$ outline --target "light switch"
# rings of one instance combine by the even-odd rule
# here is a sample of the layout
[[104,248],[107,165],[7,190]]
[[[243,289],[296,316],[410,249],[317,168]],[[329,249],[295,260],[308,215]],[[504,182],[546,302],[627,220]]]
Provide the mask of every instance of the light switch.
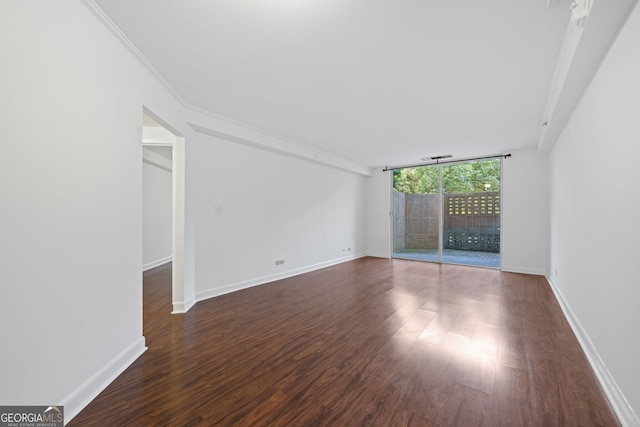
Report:
[[215,213],[222,213],[224,212],[223,207],[224,206],[220,204],[216,204],[215,207]]

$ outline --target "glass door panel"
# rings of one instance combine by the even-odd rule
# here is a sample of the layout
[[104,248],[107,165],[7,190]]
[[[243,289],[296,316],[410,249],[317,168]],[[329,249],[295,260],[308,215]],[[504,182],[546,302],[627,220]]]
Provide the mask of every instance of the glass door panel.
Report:
[[447,164],[442,166],[443,214],[443,239],[442,262],[491,267],[500,267],[500,177],[501,163],[499,159],[490,159]]
[[419,260],[440,262],[440,213],[439,168],[437,164],[419,167],[393,170],[394,179],[393,198],[393,257]]
[[400,258],[500,268],[500,191],[501,159],[488,159],[393,170],[393,257]]

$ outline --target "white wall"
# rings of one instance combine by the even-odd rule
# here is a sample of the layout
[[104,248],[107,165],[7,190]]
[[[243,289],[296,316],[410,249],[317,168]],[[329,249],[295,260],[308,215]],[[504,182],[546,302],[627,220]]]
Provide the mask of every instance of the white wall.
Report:
[[[185,296],[204,298],[369,253],[380,256],[389,251],[389,187],[386,173],[376,172],[372,178],[264,151],[193,132],[184,122],[185,109],[80,2],[73,0],[0,3],[0,84],[2,92],[0,138],[4,150],[0,159],[0,259],[1,285],[0,335],[4,344],[0,354],[1,404],[65,404],[68,418],[143,351],[141,286],[142,230],[141,124],[144,105],[187,138],[187,231]],[[551,264],[552,278],[630,404],[640,409],[639,344],[634,338],[640,317],[634,303],[640,300],[635,242],[640,241],[639,229],[635,226],[638,204],[636,184],[640,177],[634,158],[640,154],[640,133],[634,119],[640,109],[640,65],[635,42],[640,39],[640,15],[636,9],[551,156]],[[505,245],[512,244],[507,259],[519,268],[538,268],[542,265],[516,265],[529,258],[530,246],[508,243],[537,229],[512,212],[510,190],[505,189]],[[544,169],[544,162],[530,153],[520,156],[526,163],[505,174],[505,182]],[[275,259],[285,259],[284,266],[275,266]],[[539,191],[538,183],[528,185]]]
[[0,160],[0,268],[2,284],[0,288],[0,336],[3,342],[0,354],[0,403],[5,404],[63,404],[68,420],[96,393],[143,351],[141,262],[142,256],[142,120],[143,104],[185,133],[190,129],[180,122],[184,113],[180,104],[98,20],[81,2],[75,0],[0,2],[0,91],[3,97],[0,105],[2,153]]
[[144,146],[143,152],[143,270],[155,267],[171,260],[172,252],[172,186],[171,155],[172,147],[150,147]]
[[[277,154],[200,133],[191,143],[187,159],[191,167],[189,191],[195,200],[196,222],[196,270],[197,296],[199,300],[311,270],[364,255],[366,250],[366,177],[326,166]],[[275,260],[285,260],[284,265],[276,265]]]
[[[170,128],[179,146],[186,145],[185,281],[182,305],[187,308],[196,296],[204,298],[362,256],[366,250],[366,177],[340,169],[351,163],[305,149],[309,157],[340,165],[336,168],[305,161],[194,132],[186,122],[187,112],[182,104],[80,1],[62,0],[55,2],[0,2],[0,53],[3,59],[0,75],[2,98],[0,136],[3,146],[0,167],[1,208],[0,213],[0,269],[2,276],[0,322],[3,350],[0,354],[1,404],[25,405],[47,403],[64,405],[68,421],[146,348],[142,331],[142,278],[140,261],[143,257],[142,126],[143,111]],[[274,260],[285,259],[285,264],[277,267]],[[217,204],[223,207],[223,213],[215,213]]]
[[367,179],[367,255],[385,258],[391,257],[391,194],[390,190],[391,182],[391,171],[384,172],[380,168],[374,170],[373,175]]
[[640,169],[637,162],[640,157],[640,56],[637,49],[640,36],[640,9],[636,7],[595,77],[551,154],[551,202],[550,278],[562,300],[577,333],[619,413],[625,414],[628,425],[640,425],[640,421],[630,408],[640,413],[640,341],[638,337],[640,290],[640,269],[639,256],[640,228],[638,224],[640,204]]
[[503,160],[502,201],[502,238],[501,243],[503,270],[517,272],[542,275],[546,275],[548,268],[548,232],[549,228],[548,199],[548,162],[546,154],[540,153],[535,149],[511,151],[512,157]]

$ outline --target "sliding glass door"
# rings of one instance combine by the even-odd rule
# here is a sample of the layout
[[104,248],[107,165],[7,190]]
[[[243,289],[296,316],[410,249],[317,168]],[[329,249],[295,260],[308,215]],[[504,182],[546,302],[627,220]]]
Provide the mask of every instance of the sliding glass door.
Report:
[[441,244],[440,239],[441,200],[440,189],[440,170],[438,165],[393,170],[394,187],[393,192],[393,257],[440,262],[441,258],[440,249]]
[[393,170],[393,256],[399,258],[500,268],[500,191],[501,163],[499,159],[488,159]]

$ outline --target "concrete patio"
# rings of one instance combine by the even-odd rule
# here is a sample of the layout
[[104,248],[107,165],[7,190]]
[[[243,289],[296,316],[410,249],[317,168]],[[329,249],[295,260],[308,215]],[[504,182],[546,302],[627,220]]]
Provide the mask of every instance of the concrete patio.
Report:
[[[442,255],[442,262],[447,263],[468,265],[495,268],[500,268],[500,254],[498,253],[444,249]],[[438,253],[437,249],[430,250],[406,249],[402,249],[393,251],[393,257],[398,258],[423,261],[438,262]]]

